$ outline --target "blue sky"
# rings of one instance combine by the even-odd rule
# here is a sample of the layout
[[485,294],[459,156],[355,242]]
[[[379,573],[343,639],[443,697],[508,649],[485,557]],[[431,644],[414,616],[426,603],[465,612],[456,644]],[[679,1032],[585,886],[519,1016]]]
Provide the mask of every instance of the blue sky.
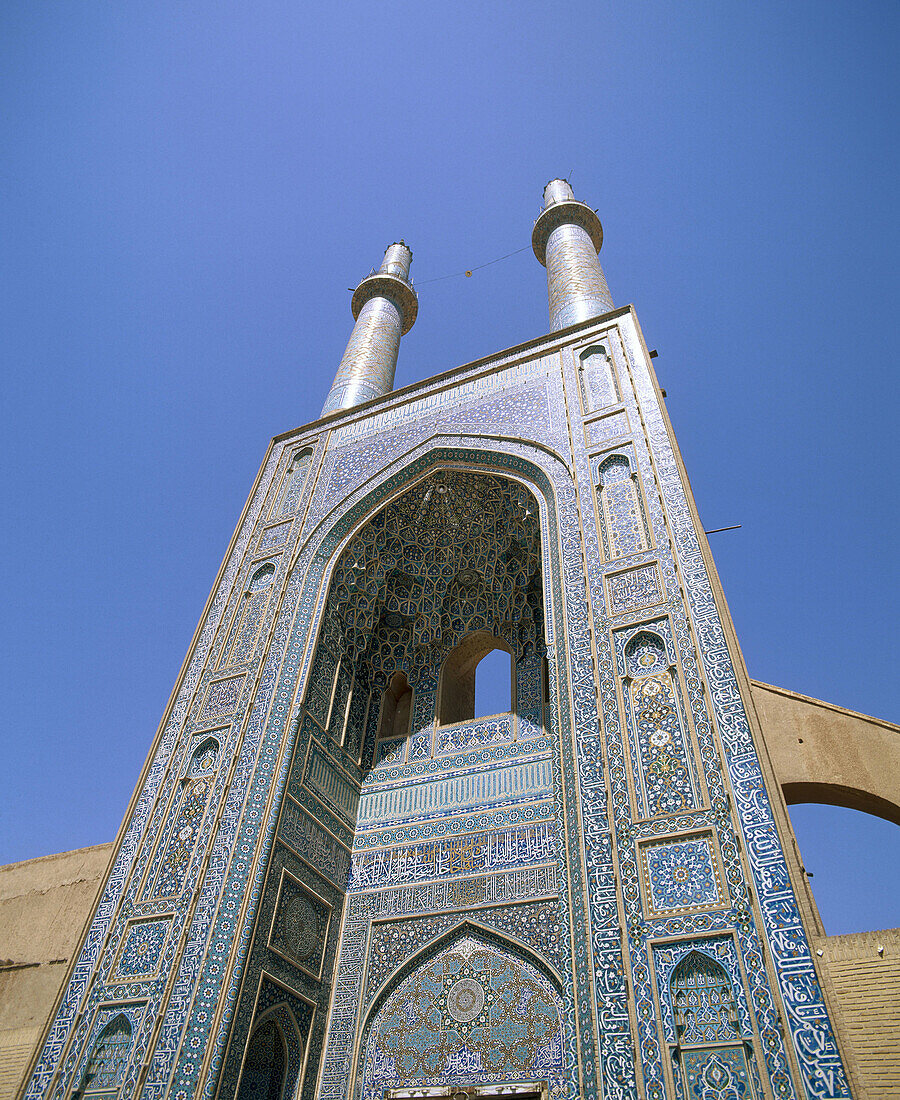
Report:
[[[634,302],[657,366],[705,526],[742,525],[742,530],[713,536],[713,548],[751,676],[891,720],[900,720],[897,683],[896,302],[895,137],[897,5],[886,3],[467,3],[113,3],[39,5],[9,0],[0,9],[0,113],[4,402],[5,699],[0,861],[11,861],[113,838],[268,439],[317,416],[350,331],[349,292],[398,236],[412,244],[420,319],[401,347],[398,386],[539,335],[548,328],[544,272],[528,250],[466,278],[426,282],[526,246],[547,178],[568,174],[579,196],[598,208],[607,235],[601,257],[616,304]],[[846,827],[830,824],[800,840],[811,871]],[[899,853],[894,826],[861,843],[883,869]],[[860,927],[900,923],[897,895],[885,890]]]

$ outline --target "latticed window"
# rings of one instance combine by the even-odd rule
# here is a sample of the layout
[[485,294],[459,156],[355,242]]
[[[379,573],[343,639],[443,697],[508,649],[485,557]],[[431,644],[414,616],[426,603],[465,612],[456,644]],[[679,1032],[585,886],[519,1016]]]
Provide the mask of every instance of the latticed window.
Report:
[[75,1094],[80,1097],[114,1097],[121,1082],[127,1062],[132,1040],[132,1031],[130,1022],[124,1014],[119,1014],[104,1027],[97,1040],[87,1064],[81,1087]]
[[671,982],[672,1000],[677,1034],[681,1045],[714,1043],[734,1040],[740,1031],[740,1024],[730,979],[724,969],[714,960],[701,952],[691,951],[678,965],[673,972]]

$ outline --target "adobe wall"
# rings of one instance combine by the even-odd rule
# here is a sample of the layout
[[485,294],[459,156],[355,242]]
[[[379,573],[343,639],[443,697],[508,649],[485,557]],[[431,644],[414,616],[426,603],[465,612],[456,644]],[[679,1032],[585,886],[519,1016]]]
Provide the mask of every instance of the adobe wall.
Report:
[[765,735],[766,745],[788,805],[806,802],[832,804],[864,811],[900,824],[900,726],[853,712],[803,695],[751,680],[753,700]]
[[113,849],[112,842],[65,853],[52,855],[0,867],[0,1100],[11,1100],[16,1095],[33,1052],[66,977],[70,960],[96,901]]
[[845,1048],[852,1053],[858,1080],[869,1100],[900,1100],[900,929],[886,930],[816,938],[813,942],[818,970],[830,995],[830,1003],[836,1018],[834,1022]]

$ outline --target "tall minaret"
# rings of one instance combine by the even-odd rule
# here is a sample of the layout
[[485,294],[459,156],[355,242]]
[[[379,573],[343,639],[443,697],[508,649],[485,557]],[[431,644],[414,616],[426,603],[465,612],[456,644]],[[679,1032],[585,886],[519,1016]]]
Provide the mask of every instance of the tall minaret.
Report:
[[379,270],[362,279],[353,294],[351,308],[355,324],[321,415],[356,406],[387,393],[392,389],[401,335],[410,330],[417,316],[417,296],[408,278],[412,255],[408,246],[402,241],[389,245]]
[[536,257],[547,268],[551,332],[609,311],[614,308],[609,289],[597,255],[602,245],[603,235],[601,224],[595,212],[585,204],[576,200],[568,181],[554,178],[544,188],[544,208],[533,228],[532,244]]

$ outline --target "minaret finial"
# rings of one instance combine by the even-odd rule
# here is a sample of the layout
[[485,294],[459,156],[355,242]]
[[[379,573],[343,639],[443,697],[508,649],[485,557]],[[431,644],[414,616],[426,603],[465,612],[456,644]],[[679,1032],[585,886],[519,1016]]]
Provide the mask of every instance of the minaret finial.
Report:
[[416,294],[408,278],[413,253],[402,239],[388,247],[380,268],[362,280],[353,294],[351,309],[355,322],[348,344],[322,412],[323,416],[336,410],[350,408],[388,393],[392,389],[401,335],[409,331],[416,319],[418,302]]
[[532,244],[536,257],[547,268],[551,332],[609,311],[614,308],[610,292],[597,255],[602,245],[603,235],[600,220],[591,208],[575,199],[571,186],[564,179],[553,179],[544,188],[544,209],[533,227]]

